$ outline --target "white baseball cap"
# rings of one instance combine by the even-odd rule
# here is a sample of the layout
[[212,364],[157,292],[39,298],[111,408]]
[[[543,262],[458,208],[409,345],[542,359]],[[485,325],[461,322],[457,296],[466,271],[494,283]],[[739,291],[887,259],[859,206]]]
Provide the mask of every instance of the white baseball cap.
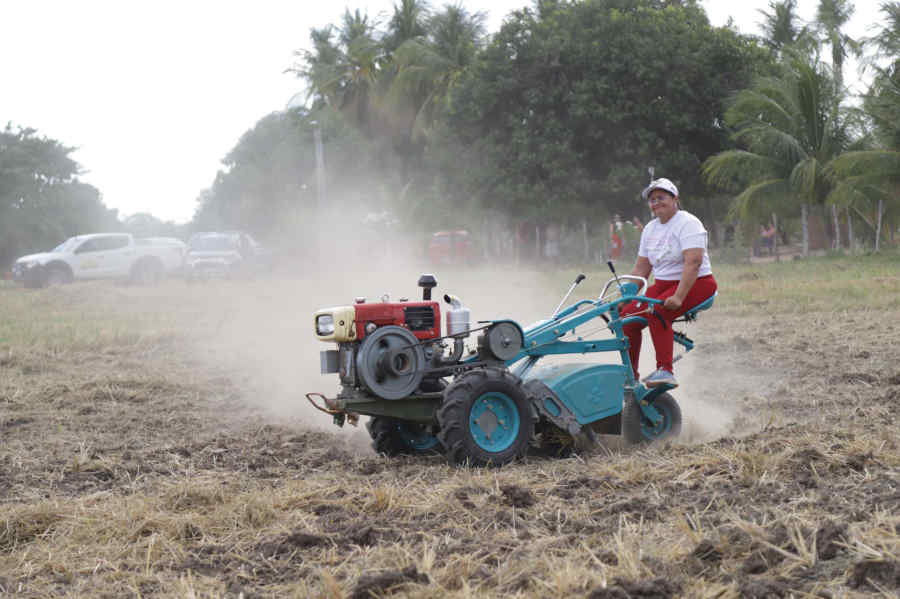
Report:
[[660,178],[652,181],[647,188],[642,191],[642,198],[646,200],[651,192],[656,189],[661,189],[677,197],[678,195],[678,190],[674,183],[668,179],[664,178]]

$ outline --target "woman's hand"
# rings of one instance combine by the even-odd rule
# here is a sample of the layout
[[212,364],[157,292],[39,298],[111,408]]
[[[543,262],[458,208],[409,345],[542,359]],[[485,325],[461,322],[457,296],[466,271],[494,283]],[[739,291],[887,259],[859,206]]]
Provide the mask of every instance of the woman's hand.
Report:
[[683,301],[674,295],[668,297],[664,299],[663,307],[671,311],[676,311],[681,308]]

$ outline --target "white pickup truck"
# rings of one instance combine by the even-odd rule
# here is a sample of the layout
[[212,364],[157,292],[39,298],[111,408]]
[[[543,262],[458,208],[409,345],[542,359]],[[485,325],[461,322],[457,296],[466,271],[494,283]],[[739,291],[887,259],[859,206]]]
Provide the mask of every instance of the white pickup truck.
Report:
[[134,238],[131,234],[117,233],[102,233],[76,236],[68,239],[51,251],[23,256],[16,261],[12,269],[13,278],[24,283],[26,287],[41,287],[84,279],[130,279],[139,283],[151,283],[182,269],[186,245],[179,240],[172,238]]

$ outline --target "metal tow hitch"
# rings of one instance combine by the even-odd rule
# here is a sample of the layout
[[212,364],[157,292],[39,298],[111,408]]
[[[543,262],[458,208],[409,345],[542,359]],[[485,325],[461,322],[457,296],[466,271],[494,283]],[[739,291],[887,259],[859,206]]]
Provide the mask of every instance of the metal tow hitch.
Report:
[[[313,392],[305,394],[308,401],[318,410],[333,416],[334,423],[341,428],[344,425],[345,421],[353,426],[358,426],[359,414],[354,412],[349,412],[339,407],[339,401],[335,398],[329,398],[320,393]],[[326,407],[319,406],[314,397],[319,398]]]

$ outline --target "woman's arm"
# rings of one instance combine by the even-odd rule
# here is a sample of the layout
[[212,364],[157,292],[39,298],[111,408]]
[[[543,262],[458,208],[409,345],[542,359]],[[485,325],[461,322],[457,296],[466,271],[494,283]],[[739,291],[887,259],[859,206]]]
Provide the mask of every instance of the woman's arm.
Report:
[[681,308],[684,299],[697,279],[698,273],[703,260],[704,248],[692,248],[683,250],[684,266],[681,278],[674,294],[664,300],[664,308],[675,311]]
[[[646,278],[650,277],[651,270],[651,266],[649,261],[647,257],[638,256],[635,264],[631,273],[631,275],[640,276]],[[701,256],[702,259],[702,253]]]

